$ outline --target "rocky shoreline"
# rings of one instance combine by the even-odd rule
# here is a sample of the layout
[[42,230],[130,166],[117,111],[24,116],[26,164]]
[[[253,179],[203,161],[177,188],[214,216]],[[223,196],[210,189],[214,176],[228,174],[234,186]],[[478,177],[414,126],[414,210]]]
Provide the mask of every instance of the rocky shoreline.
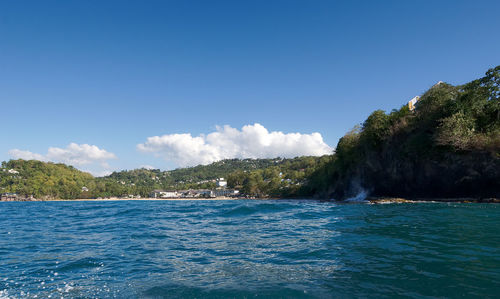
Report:
[[460,203],[500,203],[500,198],[472,198],[468,197],[454,198],[420,198],[408,199],[404,198],[382,197],[368,197],[364,200],[374,204],[399,203],[410,203],[433,202],[437,202]]

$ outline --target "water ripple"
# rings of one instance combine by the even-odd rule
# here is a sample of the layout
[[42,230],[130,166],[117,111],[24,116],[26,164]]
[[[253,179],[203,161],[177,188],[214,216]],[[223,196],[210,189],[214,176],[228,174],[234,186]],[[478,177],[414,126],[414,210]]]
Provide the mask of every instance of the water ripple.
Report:
[[0,204],[0,298],[44,298],[48,297],[81,298],[223,298],[271,297],[286,298],[386,297],[400,296],[416,298],[437,297],[494,297],[499,294],[500,266],[499,237],[497,230],[500,225],[500,209],[498,205],[476,204],[403,204],[371,205],[357,204],[339,205],[326,202],[289,200],[269,201],[234,201],[25,202]]

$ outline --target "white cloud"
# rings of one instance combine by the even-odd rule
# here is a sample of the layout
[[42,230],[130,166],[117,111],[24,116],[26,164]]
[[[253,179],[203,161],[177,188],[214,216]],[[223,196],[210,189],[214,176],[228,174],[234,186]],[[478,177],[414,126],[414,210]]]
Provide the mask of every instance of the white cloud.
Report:
[[297,133],[285,133],[278,131],[269,132],[264,126],[257,123],[253,125],[246,125],[240,130],[229,126],[217,127],[215,132],[195,137],[188,133],[148,137],[146,142],[137,145],[137,149],[142,152],[151,153],[173,162],[182,167],[200,164],[208,164],[218,160],[236,158],[260,158],[291,157],[307,155],[318,156],[332,153],[333,149],[324,142],[320,133],[305,134]]
[[[36,160],[58,162],[63,163],[77,167],[86,166],[90,166],[94,170],[85,170],[97,175],[101,175],[109,172],[110,165],[106,161],[117,158],[115,154],[109,152],[94,145],[70,143],[66,148],[50,147],[45,155],[17,149],[13,149],[8,152],[10,156],[15,159]],[[96,164],[100,170],[95,170]]]
[[138,167],[141,169],[145,169],[148,170],[159,169],[151,165],[142,165]]
[[101,149],[94,145],[70,143],[65,149],[61,148],[54,147],[50,147],[46,156],[49,160],[62,162],[68,164],[77,166],[89,164],[96,162],[107,163],[104,161],[111,159],[116,159],[115,155],[103,149]]
[[33,152],[16,149],[13,149],[9,151],[9,155],[15,159],[34,160],[47,161],[47,158],[40,154],[34,153]]
[[104,169],[105,170],[99,170],[95,171],[83,170],[90,173],[94,176],[96,177],[100,177],[107,176],[113,173],[113,171]]

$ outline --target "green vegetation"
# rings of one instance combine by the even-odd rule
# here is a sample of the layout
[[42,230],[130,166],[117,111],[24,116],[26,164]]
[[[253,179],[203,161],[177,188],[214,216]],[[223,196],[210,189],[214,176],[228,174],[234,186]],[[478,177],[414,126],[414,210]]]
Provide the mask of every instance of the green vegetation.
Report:
[[239,189],[243,194],[258,197],[285,197],[308,196],[304,191],[303,187],[307,182],[308,179],[315,170],[324,165],[331,159],[331,156],[324,156],[320,157],[300,157],[292,159],[279,159],[275,161],[275,165],[251,171],[235,171],[228,175],[228,187]]
[[[242,189],[248,196],[273,196],[292,195],[305,183],[306,179],[318,165],[329,159],[329,157],[300,157],[291,159],[234,159],[215,162],[209,165],[201,165],[189,168],[184,168],[168,171],[141,169],[126,171],[115,172],[108,176],[95,178],[91,175],[66,165],[36,161],[14,160],[3,163],[0,173],[0,183],[1,193],[13,192],[25,197],[44,198],[61,198],[65,199],[111,197],[126,197],[130,195],[146,197],[155,189],[175,190],[190,189],[212,189],[216,187],[216,179],[223,177],[228,179],[229,187]],[[8,173],[10,169],[19,173]]]
[[[86,186],[91,187],[95,187],[95,182],[93,176],[87,173],[82,172],[70,166],[62,164],[47,163],[38,161],[10,160],[12,161],[2,163],[2,171],[0,171],[0,185],[2,189],[1,193],[10,192],[21,194],[27,197],[32,196],[36,198],[50,197],[59,198],[75,198],[85,196],[82,192],[82,187]],[[7,171],[13,169],[13,174]]]
[[387,114],[379,109],[370,115],[361,127],[357,127],[340,139],[332,160],[312,175],[306,188],[310,194],[339,198],[343,198],[354,195],[360,188],[367,189],[375,195],[392,196],[499,196],[500,168],[500,101],[499,97],[500,65],[487,72],[485,77],[460,86],[454,86],[440,82],[423,94],[414,111],[410,111],[406,105]]
[[487,72],[485,77],[460,86],[454,86],[440,82],[423,94],[414,111],[410,111],[407,104],[386,114],[383,110],[374,111],[361,126],[356,126],[339,140],[335,154],[331,156],[264,159],[225,160],[206,165],[167,171],[140,169],[116,172],[106,177],[96,178],[67,165],[32,161],[14,160],[2,163],[0,174],[0,191],[17,193],[26,197],[45,198],[65,198],[70,199],[136,195],[147,196],[155,189],[188,189],[215,188],[216,179],[222,177],[227,179],[228,187],[240,189],[244,195],[259,197],[332,197],[340,199],[355,195],[361,188],[370,191],[372,195],[411,197],[454,197],[459,196],[500,197],[500,65]]
[[268,159],[231,159],[219,161],[208,165],[204,165],[167,171],[139,169],[128,171],[116,172],[103,179],[119,183],[127,188],[126,194],[137,194],[145,197],[154,189],[173,189],[177,190],[190,189],[212,189],[216,187],[216,179],[223,177],[227,179],[228,187],[241,190],[243,194],[250,196],[263,197],[271,196],[276,197],[289,196],[300,194],[301,187],[316,168],[330,160],[330,156],[322,157],[300,157],[289,159],[280,158]]
[[215,188],[216,182],[215,180],[222,177],[227,178],[228,174],[234,171],[250,171],[268,167],[275,164],[275,159],[245,159],[243,160],[234,159],[218,161],[208,165],[200,165],[188,168],[184,168],[168,171],[161,171],[158,169],[151,170],[143,169],[115,172],[107,177],[121,184],[132,187],[129,194],[138,194],[145,196],[155,189],[194,189]]

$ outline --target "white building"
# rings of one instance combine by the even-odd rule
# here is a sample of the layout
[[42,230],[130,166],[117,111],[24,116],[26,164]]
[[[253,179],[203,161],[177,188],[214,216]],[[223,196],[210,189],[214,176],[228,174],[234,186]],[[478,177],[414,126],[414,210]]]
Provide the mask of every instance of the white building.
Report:
[[9,169],[8,172],[8,173],[13,174],[19,174],[19,172],[13,169]]
[[408,107],[410,111],[413,111],[415,108],[415,104],[420,100],[420,96],[415,96],[415,97],[411,99],[408,103]]
[[170,191],[158,190],[154,190],[151,195],[151,197],[156,198],[175,198],[180,197],[180,196],[177,191]]
[[[420,96],[415,96],[415,97],[411,99],[408,103],[408,107],[410,111],[414,111],[416,103],[420,100]],[[443,81],[439,81],[430,88],[433,88],[442,84],[444,84],[444,82]]]
[[227,180],[226,182],[224,178],[219,178],[217,181],[217,187],[226,187],[227,185]]

